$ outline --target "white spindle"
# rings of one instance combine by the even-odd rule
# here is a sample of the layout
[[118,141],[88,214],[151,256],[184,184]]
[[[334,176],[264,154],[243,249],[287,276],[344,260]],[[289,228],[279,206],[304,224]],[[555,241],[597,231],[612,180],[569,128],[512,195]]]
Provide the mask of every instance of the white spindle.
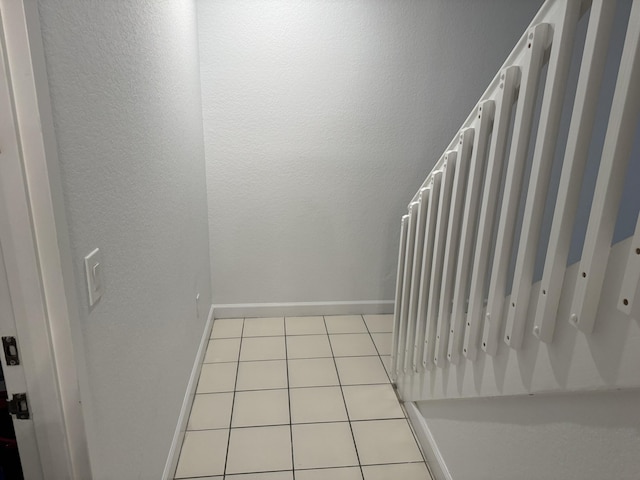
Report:
[[409,216],[407,230],[406,246],[403,284],[401,312],[400,321],[397,356],[397,370],[403,370],[404,365],[405,347],[407,332],[407,328],[409,321],[411,282],[413,267],[413,259],[417,220],[417,202],[412,202],[408,207],[408,214]]
[[420,288],[420,280],[424,242],[426,216],[428,209],[428,196],[429,190],[423,187],[419,192],[417,204],[417,214],[413,261],[411,280],[411,289],[409,303],[409,316],[407,326],[407,330],[404,348],[405,347],[403,369],[405,373],[409,368],[409,364],[413,362],[413,353],[415,341],[415,329]]
[[397,272],[394,311],[394,321],[392,337],[392,349],[390,363],[390,372],[393,380],[395,378],[396,364],[400,326],[403,284],[404,276],[404,270],[406,250],[406,243],[408,222],[409,216],[404,214],[401,221],[401,231],[399,243],[399,250]]
[[[516,89],[519,84],[521,73],[519,66],[510,66],[501,72],[499,90],[496,99],[496,111],[486,173],[484,183],[484,188],[478,225],[478,229],[470,287],[469,301],[463,350],[464,356],[472,361],[476,359],[478,338],[481,333],[485,286],[491,246],[493,227],[497,210],[499,206],[499,196],[501,175],[506,158],[506,150]],[[461,319],[464,326],[464,312],[460,308],[452,319],[457,323]],[[452,352],[452,356],[460,353],[458,348]]]
[[441,171],[435,171],[431,176],[428,193],[428,207],[425,225],[426,229],[423,247],[422,262],[420,280],[420,287],[416,320],[413,359],[413,369],[417,372],[422,366],[422,360],[424,345],[426,322],[426,312],[430,288],[431,269],[433,260],[434,244],[437,217],[442,176]]
[[545,206],[554,158],[568,75],[571,62],[575,33],[580,14],[581,0],[567,0],[553,28],[553,37],[538,130],[525,206],[516,262],[510,304],[507,309],[506,342],[511,348],[518,349],[522,344],[528,310],[536,258]]
[[448,345],[448,339],[453,289],[456,270],[456,262],[458,254],[458,248],[466,190],[468,173],[472,154],[475,130],[471,127],[460,131],[458,145],[456,166],[448,221],[443,263],[443,270],[439,303],[434,360],[435,366],[442,366],[447,363],[446,353]]
[[585,333],[590,333],[593,329],[597,312],[615,224],[629,158],[640,108],[640,0],[635,0],[632,6],[607,128],[588,226],[571,310],[570,322]]
[[449,341],[447,357],[450,362],[457,364],[459,360],[461,344],[464,337],[464,319],[466,307],[466,295],[469,284],[470,270],[473,246],[476,240],[475,231],[479,208],[482,183],[486,162],[495,104],[493,100],[488,100],[481,103],[477,110],[477,133],[474,138],[474,142],[466,195],[456,273],[453,300]]
[[616,4],[615,0],[594,0],[591,9],[571,120],[550,234],[542,280],[536,309],[533,332],[541,341],[552,342],[566,265],[580,194],[596,112],[607,53]]
[[[548,41],[549,24],[538,24],[529,31],[527,38],[527,57],[524,65],[515,120],[514,129],[506,176],[504,192],[500,214],[494,259],[492,270],[486,316],[489,326],[484,330],[482,347],[488,354],[495,354],[502,323],[508,269],[515,232],[518,206],[531,133],[540,74],[543,62],[544,51]],[[505,337],[506,342],[511,339],[508,332]]]
[[453,182],[455,175],[457,155],[455,151],[449,151],[445,156],[445,162],[442,167],[443,173],[435,232],[434,250],[427,307],[427,317],[422,363],[424,368],[430,368],[433,363],[435,348],[435,340],[438,317],[438,302],[440,295],[447,227]]

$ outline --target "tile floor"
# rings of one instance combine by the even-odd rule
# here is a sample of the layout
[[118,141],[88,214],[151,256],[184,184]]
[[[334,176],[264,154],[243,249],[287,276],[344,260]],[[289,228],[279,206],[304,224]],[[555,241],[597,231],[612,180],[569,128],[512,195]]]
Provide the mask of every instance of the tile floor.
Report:
[[430,480],[428,470],[386,372],[390,351],[392,320],[391,315],[226,319],[218,319],[214,323],[176,472],[175,479],[242,480]]

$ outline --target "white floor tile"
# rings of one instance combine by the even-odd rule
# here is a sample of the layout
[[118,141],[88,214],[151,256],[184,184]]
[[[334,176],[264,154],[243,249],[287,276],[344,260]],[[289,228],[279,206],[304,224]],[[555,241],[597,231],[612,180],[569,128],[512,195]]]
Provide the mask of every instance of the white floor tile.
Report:
[[352,422],[353,433],[355,438],[361,465],[423,461],[422,457],[407,421],[403,420],[388,420],[372,421]]
[[309,316],[307,317],[285,317],[286,333],[288,335],[299,335],[322,334],[327,334],[323,316]]
[[224,339],[213,339],[209,341],[208,347],[204,359],[204,363],[233,362],[237,362],[240,348],[240,338],[226,338]]
[[421,463],[412,463],[389,465],[363,466],[364,478],[366,480],[387,480],[391,479],[414,480],[432,480],[426,466],[423,462]]
[[295,336],[287,337],[287,354],[289,359],[311,358],[322,357],[332,357],[332,352],[327,335],[308,335],[304,336]]
[[232,363],[223,363],[203,364],[197,388],[195,393],[210,393],[229,392],[234,390],[236,376],[237,362]]
[[[390,362],[392,315],[347,316],[228,319],[215,320],[198,385],[176,474],[178,479],[223,480],[226,459],[226,480],[294,480],[293,468],[295,463],[295,480],[405,480],[430,479],[418,447],[385,370]],[[358,464],[358,454],[363,465],[364,479]],[[230,441],[228,428],[231,420],[232,426]]]
[[[359,467],[343,467],[341,468],[320,469],[308,470],[300,470],[296,471],[296,480],[362,480],[363,478]],[[400,477],[396,477],[393,480],[404,480]]]
[[358,466],[358,461],[348,421],[343,423],[327,423],[296,425],[292,425],[294,460],[295,469],[347,466]]
[[343,392],[349,414],[350,420],[390,419],[395,418],[405,418],[404,413],[399,404],[397,397],[393,388],[389,383],[382,385],[373,385],[343,386]]
[[325,318],[328,334],[345,333],[367,333],[366,325],[360,315],[348,315],[346,316],[326,316]]
[[241,337],[242,333],[244,319],[240,318],[234,318],[232,319],[215,319],[213,324],[211,338],[230,338]]
[[389,380],[379,357],[351,357],[335,358],[340,379],[341,385],[378,384],[388,383]]
[[231,430],[226,473],[253,473],[292,469],[290,426],[271,426],[269,427],[245,428],[237,428]]
[[293,480],[293,471],[280,471],[282,472],[277,472],[261,473],[251,474],[227,475],[226,478],[228,480]]
[[223,428],[228,429],[230,424],[233,401],[234,395],[232,391],[227,393],[207,394],[199,394],[195,396],[188,423],[187,430],[197,430],[218,429]]
[[284,329],[284,317],[271,317],[267,318],[245,318],[243,336],[246,337],[269,336],[281,336],[285,334]]
[[333,358],[320,358],[318,359],[305,359],[289,360],[289,380],[291,388],[300,387],[327,386],[339,385]]
[[176,478],[183,478],[220,475],[224,473],[227,444],[229,434],[228,430],[221,430],[190,431],[186,432],[176,472]]
[[371,335],[380,355],[390,355],[391,353],[392,333],[372,333]]
[[332,346],[334,357],[357,356],[374,356],[378,354],[369,334],[344,334],[330,335],[331,346]]
[[271,361],[245,362],[239,362],[237,386],[237,391],[246,390],[273,389],[287,388],[287,376],[286,361],[282,360],[273,360]]
[[248,361],[286,359],[285,339],[284,335],[279,337],[246,337],[242,339],[242,345],[240,353],[240,361]]
[[292,423],[333,422],[348,420],[340,387],[318,387],[314,388],[294,388],[290,390],[291,413]]
[[383,315],[363,315],[366,324],[370,333],[384,333],[393,331],[393,314],[385,314]]
[[266,390],[237,392],[235,396],[235,401],[233,411],[232,427],[242,427],[272,425],[289,424],[289,403],[288,392],[285,388],[281,390]]

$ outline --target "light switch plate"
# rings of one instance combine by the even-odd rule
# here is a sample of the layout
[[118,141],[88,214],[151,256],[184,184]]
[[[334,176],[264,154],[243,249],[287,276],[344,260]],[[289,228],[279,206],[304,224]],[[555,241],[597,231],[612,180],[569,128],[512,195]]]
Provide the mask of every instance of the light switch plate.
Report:
[[100,250],[97,248],[84,257],[85,270],[87,286],[89,298],[89,306],[93,306],[103,294],[104,286],[102,275],[102,268],[103,268]]

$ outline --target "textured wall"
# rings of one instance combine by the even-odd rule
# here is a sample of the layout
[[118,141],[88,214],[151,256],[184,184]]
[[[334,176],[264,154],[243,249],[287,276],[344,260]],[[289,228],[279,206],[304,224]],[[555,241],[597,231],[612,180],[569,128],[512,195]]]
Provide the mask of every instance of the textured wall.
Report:
[[[210,302],[210,292],[205,180],[195,10],[192,0],[45,0],[39,4],[67,214],[81,308],[82,332],[88,378],[81,384],[95,479],[160,479]],[[89,311],[81,258],[97,246],[103,251],[105,293],[97,305]],[[196,312],[195,291],[202,292],[199,319]]]
[[213,294],[215,303],[388,300],[393,298],[400,219],[406,205],[538,9],[541,0],[425,1],[354,0],[341,2],[197,0],[207,167]]
[[637,480],[640,469],[640,406],[640,391],[627,391],[560,395],[425,402],[417,405],[424,416],[452,477],[457,480],[475,479],[480,480],[594,480],[598,479]]

